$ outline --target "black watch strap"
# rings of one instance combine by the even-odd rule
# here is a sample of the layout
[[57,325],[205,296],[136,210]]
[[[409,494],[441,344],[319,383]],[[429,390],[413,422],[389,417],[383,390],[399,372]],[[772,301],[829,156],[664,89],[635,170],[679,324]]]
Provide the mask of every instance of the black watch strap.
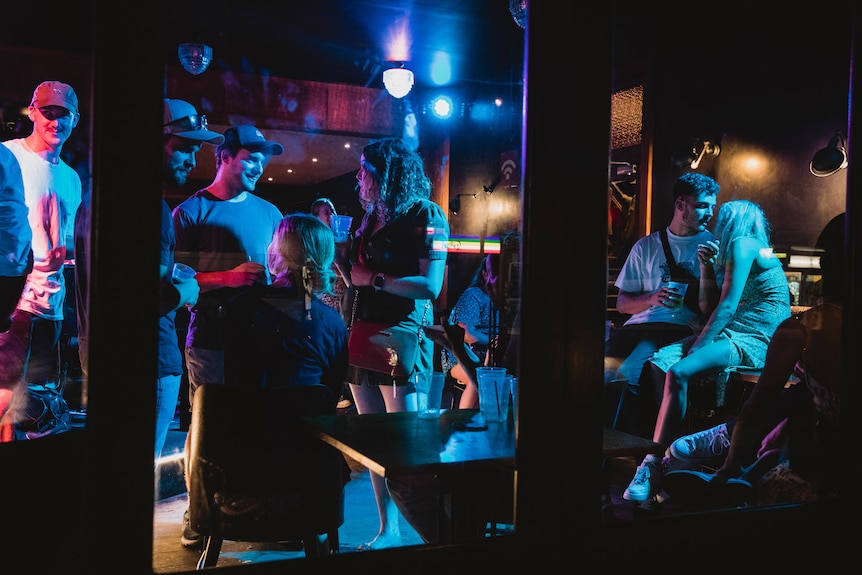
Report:
[[385,276],[381,274],[376,274],[373,279],[372,285],[376,291],[382,291],[385,281]]

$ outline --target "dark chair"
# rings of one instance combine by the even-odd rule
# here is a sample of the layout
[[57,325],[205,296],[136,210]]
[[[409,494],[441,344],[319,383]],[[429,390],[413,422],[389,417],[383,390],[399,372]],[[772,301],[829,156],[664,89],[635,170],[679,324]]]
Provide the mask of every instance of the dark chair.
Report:
[[204,546],[197,568],[216,566],[223,540],[264,542],[301,541],[307,558],[339,553],[338,529],[344,521],[344,485],[349,478],[349,467],[340,452],[312,436],[304,427],[300,417],[311,415],[335,415],[337,399],[329,387],[318,385],[266,388],[210,384],[199,387],[196,391],[192,415],[187,470],[189,489],[189,518],[191,527],[202,535]]

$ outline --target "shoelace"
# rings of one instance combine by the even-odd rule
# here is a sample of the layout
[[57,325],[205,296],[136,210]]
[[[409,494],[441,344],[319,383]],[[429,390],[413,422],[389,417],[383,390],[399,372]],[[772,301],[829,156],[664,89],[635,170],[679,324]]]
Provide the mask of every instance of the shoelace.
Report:
[[[706,430],[688,438],[686,442],[689,449],[689,453],[694,453],[701,450],[701,445],[706,450],[715,455],[720,455],[725,448],[729,446],[730,443],[726,433],[718,432],[712,433],[712,430]],[[708,444],[705,442],[709,438]]]
[[716,455],[720,455],[725,449],[729,447],[730,441],[726,433],[716,433],[713,437],[710,443],[709,447],[712,453]]
[[650,474],[648,469],[649,465],[645,464],[640,466],[636,469],[636,473],[633,479],[632,483],[643,483],[649,481]]

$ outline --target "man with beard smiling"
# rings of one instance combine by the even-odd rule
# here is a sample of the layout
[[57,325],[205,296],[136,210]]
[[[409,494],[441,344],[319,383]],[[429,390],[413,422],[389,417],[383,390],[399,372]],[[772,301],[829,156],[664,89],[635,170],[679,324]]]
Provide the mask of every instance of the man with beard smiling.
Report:
[[[201,287],[197,304],[191,308],[185,351],[186,366],[189,383],[189,405],[193,407],[195,389],[205,383],[224,384],[224,340],[222,328],[226,308],[234,297],[256,282],[268,283],[267,250],[283,214],[276,206],[252,193],[270,158],[284,153],[281,143],[268,141],[258,128],[251,125],[240,125],[228,129],[224,134],[224,141],[216,149],[216,176],[211,184],[195,193],[177,206],[172,213],[176,242],[175,259],[197,270],[195,278]],[[200,546],[200,536],[185,524],[181,543],[188,547]]]
[[[159,458],[175,413],[183,371],[182,357],[178,346],[175,320],[176,310],[183,305],[191,306],[197,302],[200,288],[195,278],[183,278],[171,277],[174,264],[175,240],[171,211],[163,196],[160,244],[160,273],[161,281],[159,329],[159,362],[157,386],[155,452],[155,457]],[[196,155],[205,143],[214,146],[223,143],[225,137],[208,129],[206,116],[201,114],[187,101],[176,99],[164,99],[163,151],[163,183],[166,188],[180,187],[186,183],[189,174],[196,166]]]
[[224,135],[224,142],[216,148],[216,176],[210,185],[198,191],[177,206],[172,214],[176,239],[176,260],[189,265],[198,272],[196,277],[201,289],[198,304],[192,308],[186,344],[186,356],[190,386],[190,404],[197,386],[203,383],[223,383],[223,348],[220,322],[224,309],[237,290],[257,282],[268,283],[266,252],[282,214],[276,206],[252,193],[270,158],[284,152],[282,144],[268,141],[256,127],[247,124],[229,128]]

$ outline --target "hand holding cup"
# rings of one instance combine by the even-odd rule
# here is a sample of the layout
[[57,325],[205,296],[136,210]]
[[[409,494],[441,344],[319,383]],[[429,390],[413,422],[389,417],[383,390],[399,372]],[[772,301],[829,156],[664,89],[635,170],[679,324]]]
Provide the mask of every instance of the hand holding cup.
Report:
[[196,305],[201,287],[195,279],[196,272],[192,267],[182,263],[176,262],[173,267],[171,277],[171,281],[178,291],[180,304],[189,307]]
[[663,282],[659,292],[659,300],[662,305],[670,309],[675,310],[679,309],[683,306],[684,298],[688,287],[687,283],[670,281],[671,282]]
[[707,244],[698,244],[698,259],[704,264],[714,264],[717,258],[719,251],[719,243],[716,241],[707,241]]
[[347,242],[350,238],[350,232],[353,219],[351,216],[341,215],[331,215],[330,224],[336,244]]

